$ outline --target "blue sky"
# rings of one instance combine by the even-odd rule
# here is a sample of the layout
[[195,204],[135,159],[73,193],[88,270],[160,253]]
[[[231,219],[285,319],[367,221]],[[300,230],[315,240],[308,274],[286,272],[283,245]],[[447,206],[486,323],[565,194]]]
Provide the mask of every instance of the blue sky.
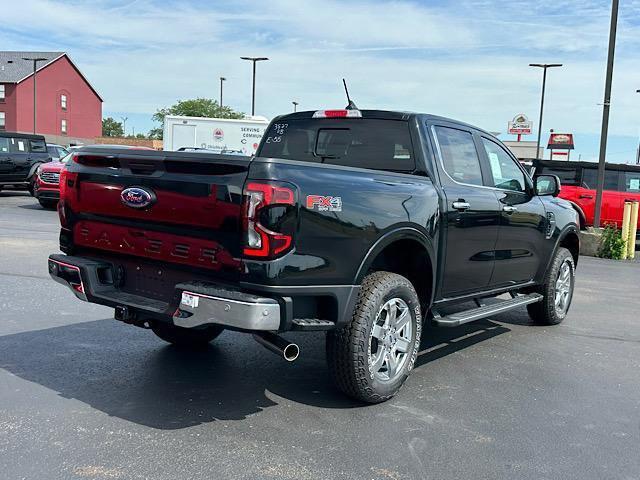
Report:
[[[589,0],[433,1],[321,1],[307,0],[233,1],[79,1],[23,0],[4,4],[0,43],[5,50],[66,50],[105,99],[104,116],[129,117],[126,131],[147,132],[153,125],[150,117],[156,109],[183,99],[204,96],[219,98],[219,76],[226,76],[224,103],[244,112],[250,111],[251,65],[238,59],[241,55],[270,57],[270,61],[259,64],[256,113],[269,117],[291,110],[291,100],[297,100],[303,110],[344,106],[341,78],[347,77],[354,100],[360,107],[422,111],[448,116],[470,122],[491,131],[505,132],[508,120],[522,111],[537,123],[542,72],[527,65],[539,62],[560,62],[566,66],[549,72],[543,131],[554,130],[576,133],[576,149],[572,158],[597,159],[598,151],[610,9],[610,1]],[[634,162],[640,124],[640,79],[640,0],[621,0],[611,113],[608,161]]]

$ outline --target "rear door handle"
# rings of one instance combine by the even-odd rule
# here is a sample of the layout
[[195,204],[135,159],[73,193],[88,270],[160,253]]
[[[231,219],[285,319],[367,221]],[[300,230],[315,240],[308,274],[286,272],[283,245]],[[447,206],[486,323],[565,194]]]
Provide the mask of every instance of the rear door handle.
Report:
[[518,210],[517,207],[513,206],[503,206],[502,209],[505,212],[509,214],[516,212]]
[[593,195],[583,194],[578,197],[581,199],[593,199]]
[[468,202],[462,201],[455,201],[457,202],[453,202],[452,207],[457,210],[462,211],[468,210],[471,206]]

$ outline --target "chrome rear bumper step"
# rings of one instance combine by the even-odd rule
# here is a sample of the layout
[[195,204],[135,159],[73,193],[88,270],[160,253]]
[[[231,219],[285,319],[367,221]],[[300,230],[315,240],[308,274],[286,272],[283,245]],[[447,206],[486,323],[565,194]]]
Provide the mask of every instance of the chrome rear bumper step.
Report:
[[484,305],[479,307],[442,317],[437,312],[433,311],[434,317],[434,321],[438,326],[445,327],[455,327],[467,323],[492,316],[501,313],[526,305],[541,301],[543,298],[542,294],[532,293],[533,294],[518,295],[511,299],[502,301],[488,305]]

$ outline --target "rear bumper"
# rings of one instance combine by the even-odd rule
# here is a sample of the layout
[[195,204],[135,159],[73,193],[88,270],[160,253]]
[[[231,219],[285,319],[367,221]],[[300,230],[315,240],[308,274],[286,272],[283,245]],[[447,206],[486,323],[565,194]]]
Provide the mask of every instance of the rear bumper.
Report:
[[[214,296],[199,292],[194,287],[187,290],[182,290],[180,303],[172,318],[175,325],[186,328],[192,328],[212,324],[243,330],[260,331],[278,331],[281,323],[281,311],[279,303],[274,299],[235,292],[232,299],[229,291],[225,296]],[[186,284],[181,288],[187,288]]]
[[281,324],[281,308],[277,300],[236,291],[222,289],[200,284],[176,284],[175,305],[119,291],[109,280],[113,278],[110,264],[78,257],[62,255],[50,255],[48,262],[49,275],[56,281],[70,288],[78,299],[117,308],[119,312],[126,312],[124,320],[134,321],[137,316],[144,317],[165,316],[170,315],[175,325],[187,328],[192,328],[213,324],[242,330],[261,331],[278,331]]
[[55,254],[49,256],[48,265],[50,276],[56,281],[68,287],[80,300],[116,308],[116,318],[131,323],[138,324],[147,319],[167,321],[184,328],[195,328],[210,325],[219,325],[232,329],[244,331],[284,331],[294,329],[294,302],[298,296],[306,298],[310,293],[329,294],[336,296],[336,303],[341,319],[352,308],[358,293],[358,287],[346,286],[332,286],[317,287],[311,292],[309,287],[272,287],[247,284],[233,288],[212,283],[200,281],[175,283],[173,295],[166,302],[124,292],[113,285],[116,276],[112,263],[83,257]]

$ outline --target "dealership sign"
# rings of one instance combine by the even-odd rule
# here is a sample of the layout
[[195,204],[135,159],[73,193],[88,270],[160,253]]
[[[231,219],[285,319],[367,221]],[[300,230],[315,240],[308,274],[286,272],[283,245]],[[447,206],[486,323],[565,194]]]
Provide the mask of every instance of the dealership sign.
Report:
[[557,150],[555,149],[564,150],[574,150],[574,145],[573,134],[556,133],[552,133],[550,136],[547,148],[551,150]]
[[516,135],[528,135],[532,133],[532,127],[533,125],[526,115],[522,114],[517,114],[512,120],[508,122],[508,133]]

